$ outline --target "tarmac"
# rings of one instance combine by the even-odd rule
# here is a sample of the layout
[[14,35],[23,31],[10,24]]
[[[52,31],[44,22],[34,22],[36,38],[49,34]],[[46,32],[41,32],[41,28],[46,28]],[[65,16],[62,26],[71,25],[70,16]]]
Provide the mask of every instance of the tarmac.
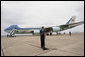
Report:
[[40,43],[40,36],[26,36],[28,35],[24,36],[20,36],[12,37],[8,37],[8,38],[4,36],[5,37],[1,37],[1,56],[84,56],[84,33],[75,33],[77,34],[72,34],[70,37],[69,34],[64,34],[66,35],[61,34],[63,35],[58,35],[46,36],[45,43],[45,47],[49,49],[47,50],[43,50],[39,47],[41,46]]

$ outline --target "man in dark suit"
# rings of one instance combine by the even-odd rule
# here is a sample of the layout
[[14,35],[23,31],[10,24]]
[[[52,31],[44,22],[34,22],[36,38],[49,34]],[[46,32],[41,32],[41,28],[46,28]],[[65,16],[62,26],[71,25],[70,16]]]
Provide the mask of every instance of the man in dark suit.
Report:
[[43,50],[47,50],[47,48],[45,48],[45,30],[43,26],[40,31],[40,37],[41,43],[41,47]]

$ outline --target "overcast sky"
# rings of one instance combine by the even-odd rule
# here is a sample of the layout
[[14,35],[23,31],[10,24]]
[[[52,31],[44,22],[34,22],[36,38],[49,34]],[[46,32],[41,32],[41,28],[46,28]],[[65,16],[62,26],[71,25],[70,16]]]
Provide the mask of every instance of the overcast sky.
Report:
[[[60,25],[65,24],[72,16],[76,16],[76,22],[80,21],[84,21],[84,1],[1,1],[1,35],[6,34],[3,30],[9,26],[11,25],[15,25],[26,26],[24,25],[31,26],[35,26],[39,25],[40,26],[45,25],[43,26],[50,25],[50,26],[53,25],[57,26]],[[79,25],[81,26],[78,26],[74,28],[68,30],[64,30],[67,32],[69,31],[76,32],[84,32],[84,25]]]

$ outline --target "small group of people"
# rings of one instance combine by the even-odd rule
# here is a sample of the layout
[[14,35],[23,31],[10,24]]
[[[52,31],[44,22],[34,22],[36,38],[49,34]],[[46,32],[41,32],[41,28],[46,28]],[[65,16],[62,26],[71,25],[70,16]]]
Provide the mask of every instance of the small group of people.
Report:
[[[70,37],[72,33],[71,32],[70,30],[69,33]],[[65,31],[64,34],[65,36]]]

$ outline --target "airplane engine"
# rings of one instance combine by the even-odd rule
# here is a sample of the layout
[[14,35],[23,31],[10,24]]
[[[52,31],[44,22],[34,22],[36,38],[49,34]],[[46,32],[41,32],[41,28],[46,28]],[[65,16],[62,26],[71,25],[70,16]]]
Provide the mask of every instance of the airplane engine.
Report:
[[40,30],[35,30],[34,29],[33,34],[40,34]]
[[55,32],[62,30],[59,28],[61,27],[52,27],[52,31]]

